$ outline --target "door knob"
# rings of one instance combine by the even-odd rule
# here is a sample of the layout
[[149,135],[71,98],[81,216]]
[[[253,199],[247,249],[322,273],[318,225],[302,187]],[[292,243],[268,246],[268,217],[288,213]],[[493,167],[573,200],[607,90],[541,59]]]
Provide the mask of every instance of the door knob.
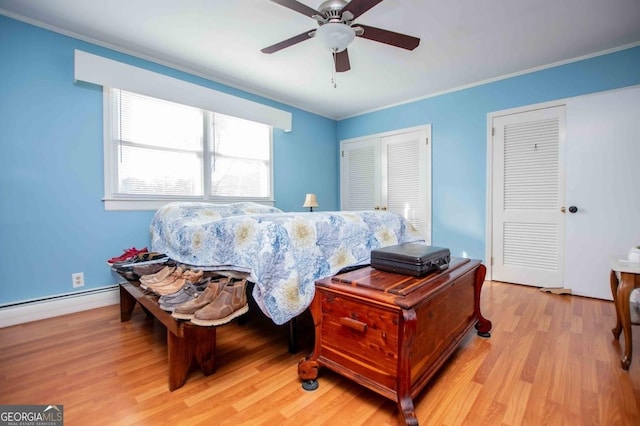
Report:
[[564,206],[562,206],[560,210],[562,213],[565,213],[566,210]]
[[578,210],[579,209],[575,206],[570,206],[569,208],[569,212],[572,213],[576,213]]

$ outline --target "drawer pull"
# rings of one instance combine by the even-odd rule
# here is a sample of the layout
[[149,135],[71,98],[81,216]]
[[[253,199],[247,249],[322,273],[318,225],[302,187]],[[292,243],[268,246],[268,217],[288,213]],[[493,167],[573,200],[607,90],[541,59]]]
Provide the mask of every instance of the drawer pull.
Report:
[[367,328],[367,324],[348,317],[341,317],[340,320],[340,324],[344,326],[348,327],[360,332],[365,332]]

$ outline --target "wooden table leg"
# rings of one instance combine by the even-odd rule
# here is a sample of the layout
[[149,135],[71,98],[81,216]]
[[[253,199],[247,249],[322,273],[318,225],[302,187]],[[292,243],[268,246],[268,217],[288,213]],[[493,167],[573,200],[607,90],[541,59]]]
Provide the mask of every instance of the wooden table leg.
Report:
[[490,337],[490,331],[492,327],[492,322],[482,316],[480,304],[481,292],[486,274],[486,268],[484,265],[480,264],[476,270],[474,280],[474,310],[476,317],[478,320],[475,326],[478,335],[482,337]]
[[621,282],[617,290],[616,304],[619,315],[619,319],[622,324],[622,329],[624,333],[625,343],[624,353],[621,360],[622,369],[628,370],[631,362],[632,354],[632,339],[631,332],[630,309],[630,296],[631,292],[634,288],[635,280],[635,275],[630,273],[621,272]]
[[184,329],[185,338],[189,346],[193,347],[193,354],[197,363],[205,376],[212,375],[215,371],[216,330],[216,327],[208,327],[192,326],[186,323]]
[[612,293],[615,308],[616,312],[616,324],[612,331],[615,339],[619,339],[622,329],[621,319],[621,315],[617,300],[617,295],[619,283],[615,270],[611,270],[610,275],[610,285]]
[[136,298],[132,295],[121,285],[119,286],[120,300],[120,312],[121,322],[125,322],[130,320],[133,310],[137,302]]
[[215,371],[215,361],[216,327],[206,327],[192,326],[189,324],[184,324],[183,337],[180,337],[167,330],[168,350],[169,378],[169,387],[170,391],[180,388],[186,382],[186,377],[193,362],[195,360],[203,372],[206,377]]
[[290,319],[288,323],[289,323],[289,328],[288,345],[289,353],[294,355],[297,351],[297,320],[295,316],[294,318]]
[[413,400],[410,396],[399,399],[398,403],[399,417],[399,424],[406,425],[417,426],[419,423],[415,413],[415,409],[414,405]]
[[193,349],[186,341],[186,337],[179,337],[167,330],[168,354],[168,363],[169,369],[168,373],[169,377],[169,387],[170,391],[180,388],[185,383],[187,374],[191,365],[193,358]]

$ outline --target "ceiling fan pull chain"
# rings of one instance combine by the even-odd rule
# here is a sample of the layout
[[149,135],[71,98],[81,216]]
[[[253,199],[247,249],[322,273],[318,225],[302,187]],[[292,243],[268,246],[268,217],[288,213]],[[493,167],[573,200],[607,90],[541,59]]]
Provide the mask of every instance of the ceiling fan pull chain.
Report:
[[336,56],[337,54],[335,50],[333,50],[332,53],[333,62],[332,71],[332,76],[331,81],[333,85],[334,88],[337,88],[337,80],[336,65],[337,61]]

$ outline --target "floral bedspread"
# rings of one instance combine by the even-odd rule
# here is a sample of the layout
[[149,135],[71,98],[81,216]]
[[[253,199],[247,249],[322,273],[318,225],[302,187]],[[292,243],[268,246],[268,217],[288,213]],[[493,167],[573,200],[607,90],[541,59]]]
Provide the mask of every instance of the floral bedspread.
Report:
[[211,270],[247,272],[249,280],[255,283],[252,295],[264,313],[277,324],[283,324],[304,311],[313,300],[315,280],[335,274],[344,267],[369,264],[371,249],[407,242],[424,241],[413,226],[401,216],[387,211],[288,213],[274,212],[255,214],[236,209],[234,214],[228,214],[232,209],[216,215],[215,210],[200,207],[190,208],[182,203],[172,203],[156,213],[151,224],[151,250],[163,253],[178,262]]

